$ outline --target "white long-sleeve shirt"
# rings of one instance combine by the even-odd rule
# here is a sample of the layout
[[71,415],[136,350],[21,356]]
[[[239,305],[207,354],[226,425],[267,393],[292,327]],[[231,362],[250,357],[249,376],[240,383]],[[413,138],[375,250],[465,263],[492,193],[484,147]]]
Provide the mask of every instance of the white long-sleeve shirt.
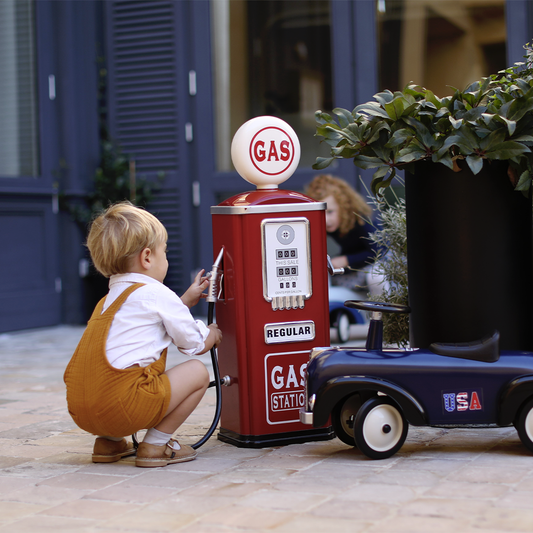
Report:
[[112,367],[123,369],[135,364],[145,367],[158,359],[163,350],[173,343],[185,354],[193,355],[202,351],[210,331],[203,322],[194,319],[189,309],[173,291],[158,281],[142,274],[129,273],[111,276],[109,284],[110,289],[103,307],[103,313],[119,295],[133,283],[142,283],[146,284],[130,294],[115,316],[110,329],[106,345],[106,354]]

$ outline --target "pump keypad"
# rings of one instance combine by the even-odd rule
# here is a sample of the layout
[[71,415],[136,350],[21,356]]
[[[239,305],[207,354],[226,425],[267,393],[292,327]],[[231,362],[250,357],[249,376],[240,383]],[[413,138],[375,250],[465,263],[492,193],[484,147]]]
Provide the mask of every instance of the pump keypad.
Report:
[[264,295],[266,300],[271,302],[273,310],[281,309],[304,308],[304,301],[311,296],[311,284],[309,250],[309,220],[303,217],[288,219],[267,219],[262,222],[263,242],[264,280]]
[[280,250],[276,250],[276,255],[277,259],[294,259],[298,258],[298,251],[295,247],[291,249]]

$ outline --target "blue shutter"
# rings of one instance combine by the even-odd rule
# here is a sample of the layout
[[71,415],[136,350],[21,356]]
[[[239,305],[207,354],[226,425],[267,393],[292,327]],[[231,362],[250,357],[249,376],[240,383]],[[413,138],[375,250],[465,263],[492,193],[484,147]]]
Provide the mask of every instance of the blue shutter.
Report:
[[180,94],[187,69],[183,66],[182,49],[177,39],[183,39],[177,23],[185,5],[180,2],[119,0],[106,2],[107,35],[106,60],[108,67],[108,114],[112,136],[119,141],[124,151],[135,159],[138,175],[153,176],[162,170],[165,174],[164,186],[148,207],[163,223],[169,234],[168,250],[169,270],[165,283],[175,291],[181,292],[188,286],[190,266],[189,261],[192,237],[189,225],[183,222],[190,218],[189,186],[189,174],[183,164],[187,159],[179,154],[184,151],[180,124],[184,124],[182,108],[186,103],[186,95]]
[[110,110],[114,116],[113,132],[120,140],[125,151],[135,157],[138,172],[178,170],[177,139],[177,103],[174,10],[174,3],[166,1],[143,2],[125,1],[111,2],[112,22],[112,58],[110,74],[113,78],[113,97],[114,109]]

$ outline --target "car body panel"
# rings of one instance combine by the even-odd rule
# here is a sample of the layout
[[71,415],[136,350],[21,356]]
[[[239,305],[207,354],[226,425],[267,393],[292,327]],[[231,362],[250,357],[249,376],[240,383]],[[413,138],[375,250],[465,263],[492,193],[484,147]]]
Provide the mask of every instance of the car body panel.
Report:
[[[353,348],[329,348],[310,360],[307,370],[307,396],[315,395],[313,425],[320,425],[339,399],[361,390],[371,390],[391,396],[401,407],[408,421],[414,425],[456,426],[465,425],[508,425],[513,422],[517,410],[524,401],[533,394],[533,355],[529,352],[503,352],[497,362],[490,363],[435,354],[429,350],[381,350],[371,351]],[[339,387],[337,393],[332,392],[335,387]]]

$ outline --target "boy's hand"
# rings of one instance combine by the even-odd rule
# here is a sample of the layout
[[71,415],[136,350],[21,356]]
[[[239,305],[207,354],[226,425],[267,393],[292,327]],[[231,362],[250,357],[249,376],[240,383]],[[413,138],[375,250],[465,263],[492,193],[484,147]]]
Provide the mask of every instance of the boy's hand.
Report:
[[222,340],[222,333],[217,324],[213,323],[207,326],[210,331],[208,336],[205,342],[203,351],[199,352],[198,355],[208,352],[212,347],[217,347]]
[[203,268],[196,276],[193,282],[181,298],[182,301],[186,306],[190,308],[197,304],[201,298],[206,298],[207,294],[203,293],[209,286],[208,276],[203,276],[205,271]]
[[212,323],[207,327],[211,330],[210,332],[210,336],[212,335],[213,342],[213,346],[216,347],[221,343],[222,339],[222,333],[217,324],[216,323]]

